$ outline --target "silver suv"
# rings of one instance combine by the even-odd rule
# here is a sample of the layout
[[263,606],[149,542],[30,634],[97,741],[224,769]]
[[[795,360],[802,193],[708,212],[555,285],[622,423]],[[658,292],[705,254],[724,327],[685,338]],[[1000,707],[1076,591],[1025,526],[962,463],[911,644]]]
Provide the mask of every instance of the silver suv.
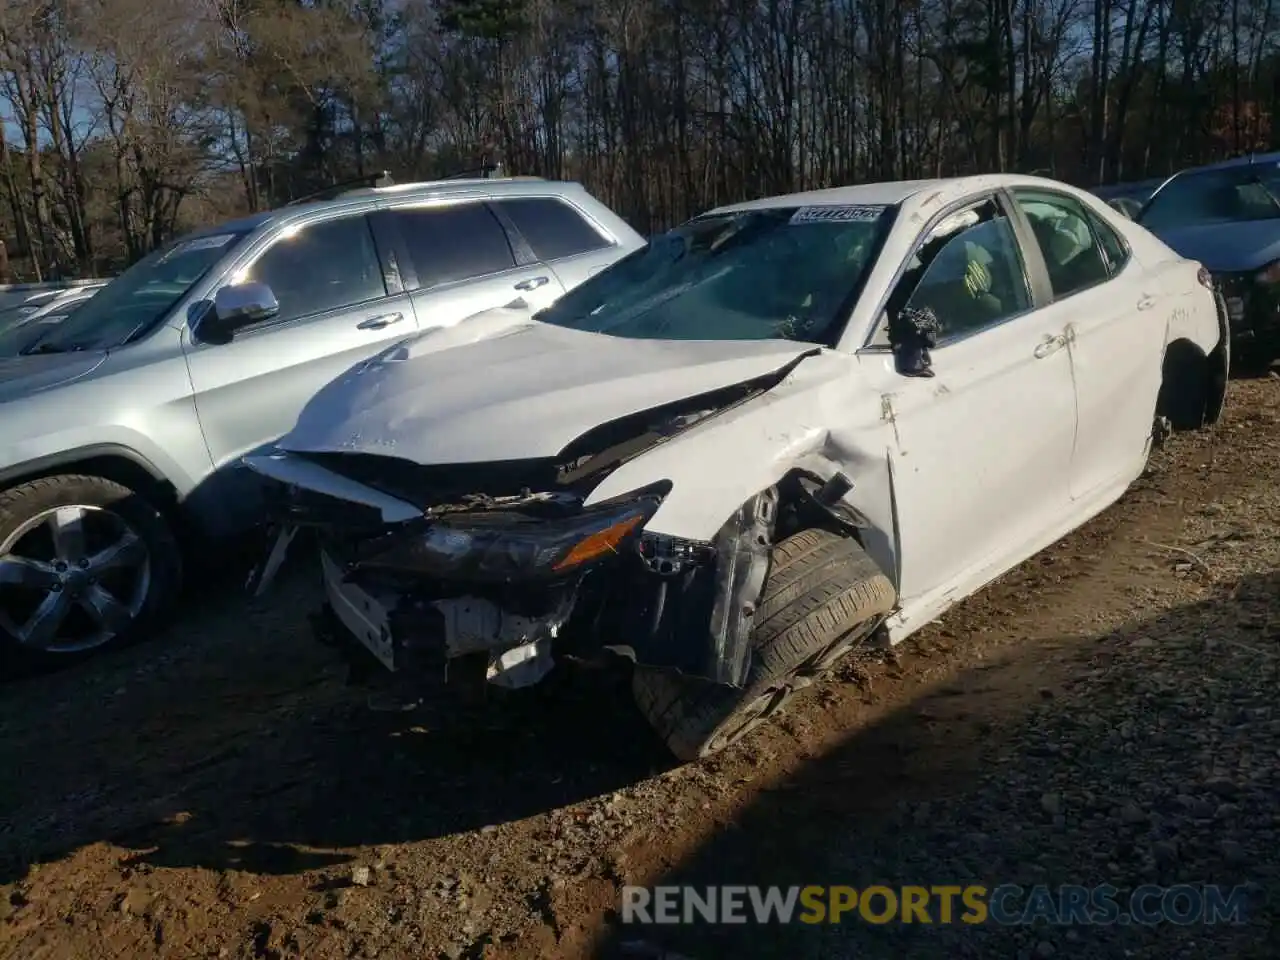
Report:
[[180,587],[182,546],[243,533],[261,519],[262,500],[257,475],[240,467],[242,456],[272,446],[320,387],[395,341],[519,299],[537,310],[645,242],[642,237],[577,184],[528,178],[443,181],[354,190],[330,200],[291,206],[190,234],[158,250],[115,279],[60,323],[11,331],[24,339],[0,348],[0,652],[54,660],[137,636],[169,608]]

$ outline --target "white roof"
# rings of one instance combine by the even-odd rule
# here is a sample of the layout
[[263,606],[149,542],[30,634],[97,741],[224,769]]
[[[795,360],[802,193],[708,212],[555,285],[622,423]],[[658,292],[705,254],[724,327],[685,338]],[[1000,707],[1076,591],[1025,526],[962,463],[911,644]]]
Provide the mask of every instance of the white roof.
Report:
[[834,204],[875,205],[892,205],[901,203],[911,197],[928,191],[940,194],[946,199],[984,190],[1021,185],[1051,185],[1059,189],[1071,189],[1064,184],[1031,176],[1015,174],[983,174],[961,177],[868,183],[771,197],[722,206],[711,212],[720,212],[777,207]]

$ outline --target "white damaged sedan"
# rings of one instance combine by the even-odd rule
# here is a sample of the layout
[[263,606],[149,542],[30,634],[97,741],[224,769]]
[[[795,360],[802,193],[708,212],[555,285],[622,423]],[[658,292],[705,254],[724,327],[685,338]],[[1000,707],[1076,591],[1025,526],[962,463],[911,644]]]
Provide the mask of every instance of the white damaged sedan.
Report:
[[854,186],[717,208],[666,233],[533,315],[521,302],[403,341],[324,388],[272,455],[246,459],[278,492],[279,539],[256,579],[261,590],[299,526],[318,530],[330,628],[381,662],[412,704],[447,680],[518,686],[540,681],[556,659],[591,660],[618,653],[633,662],[636,703],[678,757],[693,760],[736,741],[860,642],[900,642],[965,597],[1113,504],[1143,471],[1152,442],[1169,429],[1200,429],[1220,417],[1229,365],[1223,306],[1204,271],[1089,194],[1054,181],[1010,175]]

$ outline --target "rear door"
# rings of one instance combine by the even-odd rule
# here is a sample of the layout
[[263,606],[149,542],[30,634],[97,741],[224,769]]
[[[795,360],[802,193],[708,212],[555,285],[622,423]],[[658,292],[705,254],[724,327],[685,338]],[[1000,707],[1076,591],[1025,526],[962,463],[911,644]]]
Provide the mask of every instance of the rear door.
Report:
[[566,289],[571,289],[619,258],[619,247],[586,212],[565,198],[553,196],[497,198],[492,204],[493,208],[528,246],[531,257],[550,266]]
[[420,328],[448,327],[477,313],[523,299],[535,311],[550,304],[565,291],[551,267],[522,252],[520,245],[482,198],[394,206],[374,215],[379,230],[395,236],[404,255],[399,269],[406,289],[410,293]]
[[1053,301],[1043,312],[1066,331],[1078,412],[1070,475],[1071,495],[1078,501],[1100,496],[1118,484],[1131,482],[1142,470],[1147,457],[1160,381],[1167,318],[1179,298],[1132,262],[1124,240],[1075,198],[1050,189],[1012,190],[1015,203],[1035,234],[1049,277]]

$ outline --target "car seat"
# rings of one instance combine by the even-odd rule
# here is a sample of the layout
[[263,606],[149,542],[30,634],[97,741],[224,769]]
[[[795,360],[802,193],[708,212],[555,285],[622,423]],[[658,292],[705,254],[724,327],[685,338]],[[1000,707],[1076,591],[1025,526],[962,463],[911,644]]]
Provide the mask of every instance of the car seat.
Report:
[[1042,251],[1055,295],[1064,295],[1106,278],[1106,267],[1100,255],[1093,257],[1088,256],[1090,250],[1096,251],[1091,242],[1086,243],[1068,229],[1046,217],[1031,216],[1029,219]]

